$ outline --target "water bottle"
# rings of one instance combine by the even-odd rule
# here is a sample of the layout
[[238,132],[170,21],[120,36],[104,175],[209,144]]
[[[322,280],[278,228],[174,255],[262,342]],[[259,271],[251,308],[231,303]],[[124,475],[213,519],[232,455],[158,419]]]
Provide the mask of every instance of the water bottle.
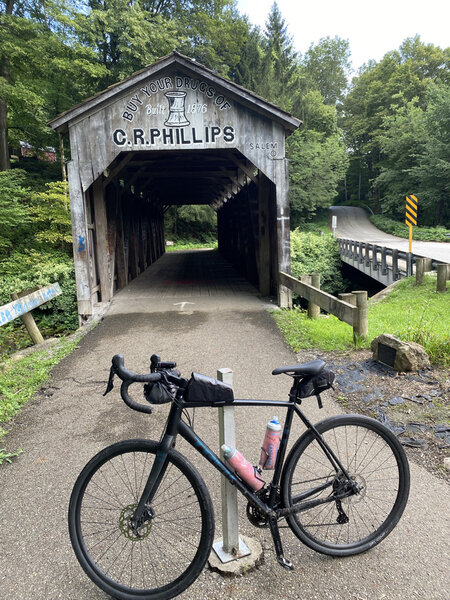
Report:
[[262,448],[259,464],[261,465],[264,470],[274,469],[277,454],[280,442],[281,429],[281,425],[278,420],[278,417],[274,416],[267,426]]
[[242,480],[249,484],[254,490],[258,490],[262,488],[265,481],[258,477],[256,468],[247,460],[243,456],[239,451],[224,444],[221,447],[224,454],[224,457],[227,462],[239,476]]

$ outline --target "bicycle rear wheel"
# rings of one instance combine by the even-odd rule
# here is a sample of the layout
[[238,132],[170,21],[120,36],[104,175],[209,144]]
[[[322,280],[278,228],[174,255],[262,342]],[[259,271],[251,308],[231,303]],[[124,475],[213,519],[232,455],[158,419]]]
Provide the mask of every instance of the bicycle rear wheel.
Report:
[[[361,487],[361,493],[342,499],[340,508],[334,500],[286,517],[290,528],[301,541],[316,551],[333,556],[346,556],[363,552],[376,545],[390,533],[402,515],[408,498],[410,481],[408,463],[403,448],[395,436],[379,422],[365,416],[353,415],[342,415],[321,421],[316,427],[349,474]],[[329,486],[309,497],[307,501],[329,497],[343,481],[342,473],[337,474],[313,435],[309,430],[294,445],[287,459],[282,481],[282,495],[286,508],[296,503],[299,495],[328,482]],[[348,523],[342,516],[342,510],[348,518]]]
[[193,583],[204,567],[212,546],[214,531],[213,507],[207,488],[197,471],[183,456],[174,450],[169,451],[167,468],[149,510],[152,515],[135,533],[130,526],[130,519],[139,501],[155,458],[157,442],[145,440],[128,440],[108,447],[95,456],[85,467],[75,483],[69,506],[69,531],[75,553],[85,572],[99,587],[112,596],[121,600],[167,600],[176,596]]

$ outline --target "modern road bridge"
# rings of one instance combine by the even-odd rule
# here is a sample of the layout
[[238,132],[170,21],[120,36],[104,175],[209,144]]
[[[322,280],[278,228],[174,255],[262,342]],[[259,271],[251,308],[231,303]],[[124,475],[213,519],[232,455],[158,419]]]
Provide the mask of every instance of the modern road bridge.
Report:
[[414,274],[415,262],[417,258],[429,258],[433,269],[438,264],[450,264],[450,243],[427,242],[413,241],[412,248],[413,252],[409,254],[409,241],[383,232],[375,227],[370,221],[367,213],[363,208],[334,206],[330,208],[331,216],[335,216],[337,220],[336,235],[339,241],[339,247],[342,261],[361,271],[385,285],[389,285],[400,278]]

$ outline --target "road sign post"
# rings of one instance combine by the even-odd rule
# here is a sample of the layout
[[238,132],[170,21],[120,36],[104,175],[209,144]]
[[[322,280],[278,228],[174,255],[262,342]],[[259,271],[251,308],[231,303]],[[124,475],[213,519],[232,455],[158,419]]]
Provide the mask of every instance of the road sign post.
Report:
[[417,225],[417,205],[418,201],[416,195],[407,195],[406,198],[406,205],[405,222],[409,228],[409,252],[412,252],[412,231],[413,226]]

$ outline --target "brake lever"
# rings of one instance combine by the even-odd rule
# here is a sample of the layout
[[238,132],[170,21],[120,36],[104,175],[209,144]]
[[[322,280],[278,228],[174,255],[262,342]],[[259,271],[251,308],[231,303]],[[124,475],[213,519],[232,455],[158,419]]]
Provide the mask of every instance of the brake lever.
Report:
[[116,373],[114,365],[112,365],[110,369],[109,377],[106,390],[105,391],[103,395],[104,396],[106,396],[114,387],[114,377]]

